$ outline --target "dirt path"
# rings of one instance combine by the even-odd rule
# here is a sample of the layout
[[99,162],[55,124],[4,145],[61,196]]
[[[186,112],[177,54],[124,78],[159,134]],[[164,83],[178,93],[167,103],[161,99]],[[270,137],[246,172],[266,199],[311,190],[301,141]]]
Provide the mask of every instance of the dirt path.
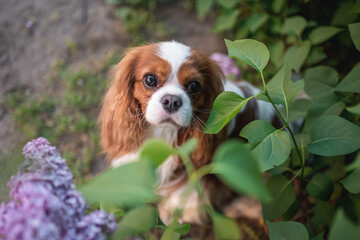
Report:
[[[73,63],[82,62],[84,66],[90,67],[103,59],[107,51],[117,47],[123,47],[121,39],[121,24],[111,16],[110,8],[101,1],[91,1],[88,13],[88,22],[82,22],[82,12],[81,1],[71,1],[65,0],[49,1],[45,0],[23,1],[0,1],[0,59],[1,63],[0,76],[0,102],[4,101],[5,93],[20,87],[25,88],[27,94],[39,94],[51,90],[47,78],[50,72],[51,65],[60,59],[68,59],[69,45],[74,44],[81,46],[77,50],[76,58],[72,58]],[[0,111],[0,156],[13,146],[17,140],[15,128],[11,117],[3,107]]]

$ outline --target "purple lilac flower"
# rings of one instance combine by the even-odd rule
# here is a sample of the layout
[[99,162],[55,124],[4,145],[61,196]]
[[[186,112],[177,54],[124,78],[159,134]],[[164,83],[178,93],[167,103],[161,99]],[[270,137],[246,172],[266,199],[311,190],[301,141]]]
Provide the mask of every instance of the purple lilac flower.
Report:
[[32,20],[28,20],[26,23],[26,28],[30,28],[29,29],[33,27],[34,25],[34,21]]
[[91,240],[106,239],[106,235],[112,234],[116,228],[114,216],[103,211],[95,211],[87,215],[85,212],[88,207],[82,195],[76,190],[72,180],[73,176],[67,166],[65,161],[56,150],[45,138],[38,138],[26,144],[23,150],[25,157],[25,162],[19,167],[18,174],[12,177],[8,185],[11,188],[10,193],[12,199],[8,204],[0,203],[0,240],[6,239],[9,240],[58,239],[71,240]]
[[214,53],[209,57],[213,60],[219,65],[221,69],[225,76],[226,77],[232,77],[238,79],[242,78],[241,77],[241,72],[239,68],[236,65],[233,59],[229,58],[228,55],[221,53]]

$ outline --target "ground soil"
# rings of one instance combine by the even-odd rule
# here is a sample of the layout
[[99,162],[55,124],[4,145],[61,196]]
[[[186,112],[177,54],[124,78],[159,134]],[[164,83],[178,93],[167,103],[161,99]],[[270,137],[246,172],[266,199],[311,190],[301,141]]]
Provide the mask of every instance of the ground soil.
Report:
[[[107,54],[117,49],[125,49],[131,42],[131,36],[126,33],[120,20],[115,16],[113,7],[109,5],[103,0],[85,0],[80,1],[62,0],[51,1],[45,0],[22,1],[10,0],[6,1],[0,0],[0,7],[0,135],[0,156],[4,154],[16,144],[17,136],[13,120],[7,110],[2,103],[6,93],[20,87],[26,88],[28,94],[40,94],[46,91],[53,91],[52,87],[47,80],[47,76],[51,73],[51,66],[60,59],[66,59],[68,64],[75,68],[80,65],[90,69],[102,63]],[[175,1],[159,6],[158,19],[174,31],[170,39],[174,39],[199,49],[205,53],[210,54],[215,51],[224,51],[223,39],[211,32],[211,21],[198,21],[194,12],[185,10],[183,6]],[[76,57],[69,57],[69,44],[77,44]],[[33,21],[33,25],[30,29],[25,25]],[[84,8],[83,2],[88,2],[88,6]]]

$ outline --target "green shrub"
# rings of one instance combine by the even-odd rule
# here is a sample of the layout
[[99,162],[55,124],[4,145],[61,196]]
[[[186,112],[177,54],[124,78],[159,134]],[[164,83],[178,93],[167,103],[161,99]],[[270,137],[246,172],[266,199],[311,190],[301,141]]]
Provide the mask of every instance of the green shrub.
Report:
[[[153,195],[155,181],[153,177],[155,167],[167,158],[168,154],[179,154],[187,167],[189,178],[188,189],[199,188],[198,181],[204,175],[215,174],[235,191],[258,197],[262,202],[264,220],[268,226],[270,239],[360,239],[360,191],[359,187],[360,165],[360,129],[359,125],[360,111],[360,66],[359,61],[360,41],[360,1],[297,1],[275,0],[271,1],[217,0],[196,0],[196,10],[201,20],[205,15],[216,16],[214,30],[235,41],[225,40],[230,56],[240,60],[239,64],[245,68],[244,77],[252,82],[261,86],[261,92],[255,96],[258,100],[270,102],[277,111],[284,124],[284,128],[276,129],[264,121],[253,121],[238,134],[247,139],[248,143],[233,140],[225,143],[217,150],[212,163],[195,171],[191,165],[188,156],[196,143],[192,140],[179,149],[155,142],[147,143],[143,149],[148,155],[140,154],[141,161],[111,170],[84,186],[83,191],[90,199],[117,206],[112,210],[122,212],[118,237],[141,234],[152,237],[148,230],[156,227],[164,229],[163,239],[178,239],[189,230],[190,225],[180,225],[175,218],[181,214],[176,211],[174,220],[168,227],[157,221],[158,216],[148,204],[157,202],[158,198]],[[216,135],[246,104],[251,98],[244,99],[232,93],[225,92],[216,99],[204,132]],[[209,208],[208,212],[213,221],[216,239],[241,239],[241,233],[232,219],[227,218]],[[117,184],[128,184],[129,179],[136,179],[127,168],[132,168],[149,179],[140,178],[147,183],[135,185],[145,187],[130,195],[117,185],[110,185],[115,177],[119,175]],[[304,119],[302,130],[295,134],[289,126],[298,119]],[[100,186],[106,186],[101,197],[95,195]],[[296,98],[303,89],[309,98]],[[139,219],[143,221],[141,227],[131,223]],[[129,207],[128,202],[144,200]],[[260,175],[266,175],[268,180],[265,184]],[[253,159],[253,164],[243,160]],[[283,109],[282,113],[278,108],[280,104]]]

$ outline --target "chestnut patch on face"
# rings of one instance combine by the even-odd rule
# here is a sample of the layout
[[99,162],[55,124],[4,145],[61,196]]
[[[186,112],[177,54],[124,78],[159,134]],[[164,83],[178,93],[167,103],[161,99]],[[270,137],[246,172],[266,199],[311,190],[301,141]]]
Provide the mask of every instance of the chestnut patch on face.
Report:
[[158,49],[156,45],[147,45],[142,47],[141,51],[138,52],[137,60],[134,64],[134,95],[135,99],[139,102],[143,114],[146,110],[148,102],[155,91],[164,85],[171,71],[171,67],[169,63],[165,60],[159,57],[156,53]]
[[190,98],[191,99],[194,112],[193,114],[198,116],[201,120],[206,121],[209,115],[210,109],[211,111],[212,104],[218,94],[219,95],[222,91],[222,84],[221,80],[223,76],[217,64],[211,60],[206,56],[195,50],[192,50],[192,54],[188,60],[182,64],[179,70],[178,75],[179,82],[184,88],[187,91]]

